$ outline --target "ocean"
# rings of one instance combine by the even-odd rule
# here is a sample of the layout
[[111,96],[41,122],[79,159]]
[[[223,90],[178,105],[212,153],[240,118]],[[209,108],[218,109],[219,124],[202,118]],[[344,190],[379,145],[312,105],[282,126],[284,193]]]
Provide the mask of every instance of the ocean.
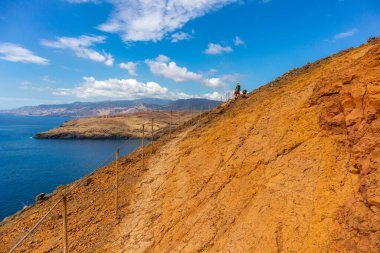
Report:
[[[57,127],[70,118],[58,117],[49,117],[19,116],[0,114],[0,221],[4,218],[20,210],[27,205],[33,204],[35,196],[41,193],[51,193],[57,186],[70,183],[93,171],[99,164],[107,159],[107,163],[115,159],[112,154],[119,145],[123,144],[126,140],[49,140],[33,139],[32,137],[35,133],[48,130],[52,128]],[[121,150],[121,155],[128,154],[137,148],[140,144],[140,140],[129,140],[127,144]]]

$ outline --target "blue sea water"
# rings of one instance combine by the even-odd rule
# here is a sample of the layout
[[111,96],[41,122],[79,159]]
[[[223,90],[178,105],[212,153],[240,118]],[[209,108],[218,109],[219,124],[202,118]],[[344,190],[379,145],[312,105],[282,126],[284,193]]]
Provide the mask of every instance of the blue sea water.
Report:
[[[33,204],[35,196],[42,192],[47,193],[52,192],[58,185],[67,184],[91,172],[103,161],[108,157],[111,162],[114,158],[112,154],[118,146],[126,142],[122,140],[47,140],[33,139],[32,137],[35,133],[48,130],[58,126],[69,118],[59,117],[41,117],[19,116],[0,114],[0,221],[5,217],[14,213],[23,208],[23,206]],[[129,140],[127,144],[121,150],[122,155],[128,154],[140,145],[140,140]]]

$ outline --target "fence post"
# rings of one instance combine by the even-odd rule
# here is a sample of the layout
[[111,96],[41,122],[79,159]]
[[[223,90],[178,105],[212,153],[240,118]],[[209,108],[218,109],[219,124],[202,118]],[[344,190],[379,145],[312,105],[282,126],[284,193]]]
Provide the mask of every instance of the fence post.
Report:
[[116,171],[116,189],[115,206],[115,210],[116,220],[118,217],[118,194],[119,196],[118,190],[119,186],[118,177],[118,163],[120,151],[119,148],[117,148],[116,153],[116,169],[115,167]]
[[142,149],[142,168],[143,170],[145,166],[144,165],[144,144],[145,132],[144,123],[142,126],[142,137],[141,141]]
[[67,223],[67,201],[66,196],[63,196],[63,221],[64,239],[64,253],[68,253],[68,240]]
[[191,125],[193,122],[193,109],[191,105]]
[[170,112],[170,127],[169,125],[170,135],[169,135],[171,139],[172,135],[172,109]]
[[153,148],[154,142],[154,120],[152,117],[151,124],[151,140],[152,154],[154,151],[154,146]]
[[180,111],[178,111],[178,130],[180,127],[180,120],[181,114],[180,116]]
[[201,116],[203,112],[203,106],[201,106],[201,109],[199,115],[198,124],[201,120]]

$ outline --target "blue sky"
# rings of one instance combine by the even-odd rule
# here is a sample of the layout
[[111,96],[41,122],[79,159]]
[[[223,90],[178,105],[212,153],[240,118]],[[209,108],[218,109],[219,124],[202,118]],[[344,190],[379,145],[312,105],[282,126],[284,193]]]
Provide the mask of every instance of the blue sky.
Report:
[[0,8],[0,109],[29,105],[87,101],[115,100],[148,97],[171,99],[198,97],[217,99],[232,89],[237,81],[250,91],[272,80],[287,71],[344,49],[362,44],[370,37],[380,35],[380,1],[374,0],[171,0],[1,0]]

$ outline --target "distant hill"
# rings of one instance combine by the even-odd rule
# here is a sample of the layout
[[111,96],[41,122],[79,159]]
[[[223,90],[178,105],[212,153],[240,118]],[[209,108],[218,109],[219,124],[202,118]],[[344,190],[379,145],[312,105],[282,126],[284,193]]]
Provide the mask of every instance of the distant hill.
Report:
[[[37,133],[33,138],[44,139],[117,139],[142,138],[142,123],[151,126],[151,120],[154,119],[154,129],[156,138],[167,132],[170,123],[171,115],[171,111],[148,111],[146,112],[140,112],[123,115],[107,116],[85,117],[77,119],[73,119],[65,122],[59,127],[45,132]],[[172,129],[175,129],[182,125],[195,116],[200,115],[190,111],[173,111],[172,116]],[[149,134],[147,138],[151,137]]]
[[192,110],[190,109],[197,110],[204,110],[215,107],[216,106],[220,104],[220,102],[218,101],[214,101],[206,99],[179,99],[181,100],[171,101],[171,103],[167,105],[167,109],[178,110]]
[[175,101],[151,98],[146,98],[146,99],[112,101],[92,102],[76,102],[68,104],[54,104],[48,105],[28,106],[7,110],[0,110],[0,113],[4,113],[29,116],[67,116],[74,117],[97,116],[109,116],[119,114],[123,114],[148,111],[151,110],[199,110],[212,108],[220,104],[220,102],[212,100],[195,98],[191,99],[183,99]]

